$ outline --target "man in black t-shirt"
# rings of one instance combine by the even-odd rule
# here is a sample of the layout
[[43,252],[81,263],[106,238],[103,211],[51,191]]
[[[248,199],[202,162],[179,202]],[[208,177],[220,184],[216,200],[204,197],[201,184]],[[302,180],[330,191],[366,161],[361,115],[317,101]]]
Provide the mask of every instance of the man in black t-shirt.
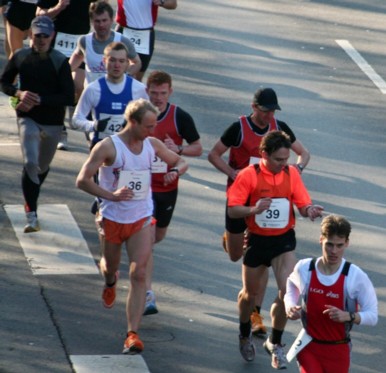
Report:
[[[160,113],[157,119],[157,124],[153,136],[164,142],[168,148],[179,155],[196,157],[202,155],[202,147],[199,134],[197,130],[193,119],[190,114],[174,104],[169,103],[169,99],[173,91],[172,86],[172,78],[168,73],[161,71],[154,71],[149,74],[147,81],[147,92],[152,103],[159,109]],[[164,239],[173,214],[176,203],[178,191],[178,178],[175,182],[165,185],[164,180],[164,175],[169,171],[166,164],[158,159],[154,159],[152,167],[152,188],[154,205],[155,231],[155,244]],[[151,281],[153,265],[153,259],[151,256],[147,266],[146,283],[147,287],[146,302],[144,315],[154,314],[158,312],[155,301],[155,297],[151,287]]]

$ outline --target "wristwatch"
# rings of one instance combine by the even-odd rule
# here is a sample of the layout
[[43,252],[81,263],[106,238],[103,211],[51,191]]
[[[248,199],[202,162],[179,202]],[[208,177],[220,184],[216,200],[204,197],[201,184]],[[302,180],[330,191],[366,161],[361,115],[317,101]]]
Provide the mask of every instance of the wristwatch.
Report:
[[353,323],[355,320],[355,312],[350,312],[349,316],[350,314],[350,323]]
[[295,165],[297,166],[297,168],[301,171],[299,172],[303,172],[303,171],[305,167],[303,164],[299,163]]
[[179,177],[179,169],[176,167],[174,167],[170,169],[169,172],[176,172]]

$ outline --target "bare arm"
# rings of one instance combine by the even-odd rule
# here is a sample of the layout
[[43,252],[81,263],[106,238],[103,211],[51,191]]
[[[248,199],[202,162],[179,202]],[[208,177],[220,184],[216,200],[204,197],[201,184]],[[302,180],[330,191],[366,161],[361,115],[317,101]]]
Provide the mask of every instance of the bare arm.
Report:
[[199,139],[186,145],[180,146],[175,144],[172,138],[168,135],[166,135],[164,142],[168,149],[178,154],[178,155],[193,156],[200,156],[202,153],[202,147],[201,143]]
[[94,180],[94,176],[103,164],[111,164],[115,157],[116,152],[113,144],[110,138],[107,138],[96,145],[91,152],[91,154],[82,167],[76,179],[76,187],[90,194],[104,199],[118,202],[128,200],[132,198],[134,194],[129,188],[123,187],[113,192],[110,192],[100,187]]
[[297,155],[298,156],[296,164],[300,164],[304,167],[302,168],[306,167],[309,162],[310,158],[310,154],[309,152],[298,139],[293,144],[292,142],[291,148]]
[[72,71],[75,71],[81,64],[84,60],[84,57],[83,53],[78,50],[75,50],[72,54],[69,60],[69,63]]
[[161,159],[171,167],[170,171],[165,174],[165,183],[166,185],[172,182],[187,171],[188,165],[186,161],[181,157],[174,152],[168,149],[164,143],[159,140],[155,138],[150,138],[150,140],[157,156]]
[[137,54],[134,58],[130,58],[130,62],[127,72],[130,76],[133,76],[141,70],[142,64],[140,57]]
[[177,8],[177,0],[153,0],[153,2],[154,4],[162,7],[169,10],[172,10]]
[[310,205],[306,206],[302,206],[304,207],[298,209],[300,214],[304,217],[308,217],[311,221],[313,221],[318,217],[322,217],[322,212],[323,214],[324,209],[322,206],[318,205]]
[[270,207],[272,200],[271,198],[262,198],[257,202],[256,206],[248,206],[240,205],[228,207],[228,211],[229,217],[234,219],[239,218],[243,218],[254,215],[259,214],[266,210]]
[[222,172],[229,177],[234,180],[236,177],[239,170],[236,170],[229,166],[222,157],[222,156],[229,148],[223,144],[224,143],[220,140],[219,139],[211,150],[208,155],[208,159],[210,163],[214,165],[218,170]]
[[38,7],[36,13],[37,16],[45,15],[53,19],[59,14],[70,4],[70,0],[59,0],[57,4],[53,7],[51,8],[45,9]]
[[202,148],[201,141],[199,140],[197,140],[189,144],[181,146],[181,151],[179,148],[180,154],[180,155],[191,156],[201,156],[203,150]]

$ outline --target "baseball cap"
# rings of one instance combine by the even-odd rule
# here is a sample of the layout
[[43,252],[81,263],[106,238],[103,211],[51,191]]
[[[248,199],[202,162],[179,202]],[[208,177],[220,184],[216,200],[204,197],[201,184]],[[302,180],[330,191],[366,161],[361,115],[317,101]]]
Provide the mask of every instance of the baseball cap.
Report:
[[254,98],[254,103],[268,110],[281,110],[280,105],[279,107],[277,96],[275,92],[272,88],[263,88],[265,89],[260,89],[255,93]]
[[39,34],[51,35],[51,34],[54,30],[54,24],[52,20],[47,16],[37,16],[32,20],[31,25],[32,34],[36,35]]

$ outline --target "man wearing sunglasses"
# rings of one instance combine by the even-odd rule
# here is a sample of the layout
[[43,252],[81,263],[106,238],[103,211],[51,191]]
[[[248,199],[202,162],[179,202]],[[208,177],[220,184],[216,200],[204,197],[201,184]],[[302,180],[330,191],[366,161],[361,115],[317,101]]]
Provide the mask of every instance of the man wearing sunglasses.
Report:
[[[48,16],[38,16],[31,22],[31,47],[19,49],[8,62],[0,79],[2,91],[9,96],[13,96],[17,119],[23,158],[22,187],[25,203],[27,222],[23,232],[27,233],[39,231],[40,229],[37,217],[37,202],[41,187],[48,174],[50,165],[53,159],[61,135],[61,131],[64,123],[65,105],[74,105],[74,85],[71,74],[71,70],[66,58],[63,54],[51,48],[51,43],[55,34],[53,21]],[[20,75],[20,89],[14,86],[16,75]]]
[[[252,112],[249,116],[244,115],[228,127],[209,153],[208,160],[220,171],[228,176],[227,189],[231,186],[239,171],[251,164],[257,164],[261,157],[259,147],[263,137],[270,131],[279,130],[288,134],[291,140],[291,150],[295,152],[297,156],[296,165],[300,173],[305,168],[310,158],[309,152],[295,136],[293,132],[286,123],[275,118],[275,110],[281,110],[276,93],[272,88],[264,88],[256,91],[251,106]],[[223,246],[232,261],[237,262],[243,255],[244,241],[248,235],[245,219],[231,219],[226,208],[225,224],[226,228],[223,238]],[[251,315],[252,329],[253,334],[260,337],[265,337],[266,331],[260,312],[268,279],[268,269],[260,280],[261,287],[256,298],[256,308]],[[223,155],[230,149],[228,163],[224,160]]]

